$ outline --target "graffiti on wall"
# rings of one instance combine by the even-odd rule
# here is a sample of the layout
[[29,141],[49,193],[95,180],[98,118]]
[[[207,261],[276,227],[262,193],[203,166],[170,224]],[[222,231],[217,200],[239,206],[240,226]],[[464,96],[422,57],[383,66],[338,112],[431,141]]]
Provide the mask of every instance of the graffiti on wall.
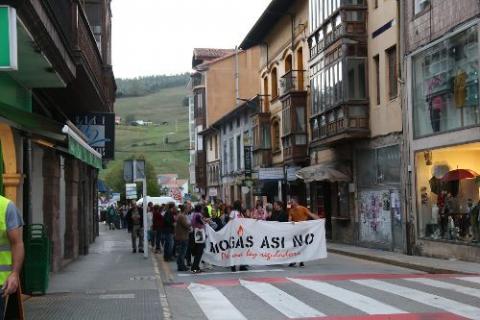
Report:
[[391,243],[392,239],[392,215],[395,220],[400,219],[400,203],[398,191],[386,190],[380,190],[378,191],[360,191],[359,196],[360,224],[360,240],[363,242],[372,242]]

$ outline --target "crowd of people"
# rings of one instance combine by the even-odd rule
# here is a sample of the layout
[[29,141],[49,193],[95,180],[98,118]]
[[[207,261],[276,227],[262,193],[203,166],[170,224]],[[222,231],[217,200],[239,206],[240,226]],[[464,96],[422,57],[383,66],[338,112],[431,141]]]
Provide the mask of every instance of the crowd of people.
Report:
[[[204,199],[196,204],[187,201],[177,206],[173,203],[155,205],[151,202],[147,204],[148,243],[156,254],[163,254],[164,261],[176,261],[178,271],[189,271],[196,273],[201,272],[202,253],[205,247],[205,239],[196,239],[197,235],[193,232],[204,231],[207,224],[216,231],[222,229],[229,221],[239,218],[245,218],[270,221],[285,222],[300,222],[320,217],[298,203],[298,199],[294,197],[286,203],[277,200],[272,204],[265,204],[259,199],[253,208],[246,208],[241,201],[234,201],[231,206],[218,200],[210,203]],[[143,237],[144,231],[143,208],[133,201],[129,206],[120,206],[117,210],[111,207],[107,211],[106,221],[110,229],[121,228],[126,228],[131,235],[132,252],[144,253],[144,241]],[[248,266],[239,266],[240,271],[247,270]],[[238,267],[232,266],[230,271],[235,272]],[[211,268],[208,264],[204,263],[202,268]],[[201,238],[203,232],[199,232]],[[295,266],[294,262],[290,266]],[[301,261],[300,266],[304,265]]]

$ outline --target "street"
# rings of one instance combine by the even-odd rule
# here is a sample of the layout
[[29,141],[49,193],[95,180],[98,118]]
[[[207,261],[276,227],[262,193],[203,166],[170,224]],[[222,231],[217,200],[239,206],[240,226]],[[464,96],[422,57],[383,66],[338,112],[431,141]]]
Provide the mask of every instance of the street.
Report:
[[262,267],[252,267],[249,271],[232,273],[229,269],[216,267],[196,275],[186,272],[176,273],[176,263],[164,263],[160,254],[145,260],[141,254],[131,254],[129,236],[125,230],[106,230],[105,225],[100,225],[101,233],[89,254],[72,263],[52,278],[48,295],[30,298],[25,305],[27,319],[207,319],[211,320],[226,319],[391,319],[480,319],[480,276],[447,274],[429,274],[385,264],[332,254],[326,259],[306,263],[304,268],[281,265]]

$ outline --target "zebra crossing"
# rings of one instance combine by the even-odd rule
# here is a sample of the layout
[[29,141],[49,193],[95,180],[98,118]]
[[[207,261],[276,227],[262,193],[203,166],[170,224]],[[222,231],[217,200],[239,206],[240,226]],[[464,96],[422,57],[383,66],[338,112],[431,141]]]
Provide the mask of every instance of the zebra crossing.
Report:
[[[182,288],[188,290],[207,320],[223,320],[232,319],[236,320],[259,319],[340,319],[397,319],[440,319],[444,320],[455,319],[480,319],[480,277],[472,276],[457,276],[409,275],[411,276],[386,278],[353,277],[349,279],[343,278],[336,281],[320,280],[314,277],[259,278],[242,279],[223,285],[218,281],[203,281],[193,282]],[[249,310],[249,300],[264,304],[272,312],[271,316],[253,316]],[[339,314],[331,311],[334,304],[338,304],[336,311],[345,306],[357,313]],[[243,290],[238,294],[240,298],[232,298],[234,291]],[[311,303],[318,298],[318,303]]]

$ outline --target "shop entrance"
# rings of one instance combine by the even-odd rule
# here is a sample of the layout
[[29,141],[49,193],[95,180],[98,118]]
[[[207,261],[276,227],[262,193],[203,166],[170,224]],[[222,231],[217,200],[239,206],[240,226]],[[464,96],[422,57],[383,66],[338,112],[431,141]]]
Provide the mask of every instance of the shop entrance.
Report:
[[320,216],[325,218],[325,224],[326,238],[330,240],[332,239],[332,205],[331,201],[332,195],[332,183],[328,182],[317,182],[313,184],[312,201],[312,211]]

